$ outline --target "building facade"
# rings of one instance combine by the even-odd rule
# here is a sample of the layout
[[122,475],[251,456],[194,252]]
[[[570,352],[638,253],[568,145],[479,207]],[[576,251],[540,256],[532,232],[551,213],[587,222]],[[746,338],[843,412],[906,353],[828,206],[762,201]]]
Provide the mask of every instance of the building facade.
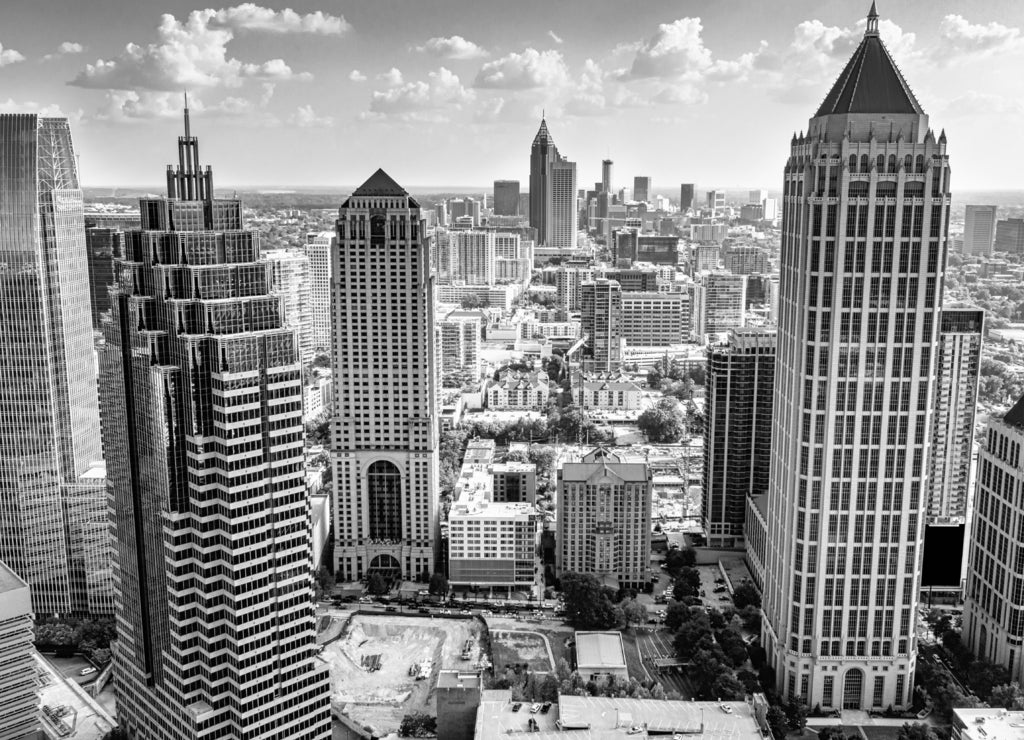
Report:
[[649,202],[653,196],[651,188],[651,178],[647,176],[634,176],[633,200],[639,202]]
[[768,527],[762,638],[780,693],[823,708],[858,709],[905,708],[912,702],[916,654],[916,619],[932,423],[949,194],[949,171],[945,137],[934,137],[925,115],[880,39],[877,14],[871,9],[862,41],[810,123],[807,135],[794,136],[784,174],[781,274],[771,474],[766,517]]
[[337,571],[340,580],[358,580],[375,571],[388,579],[427,579],[436,566],[438,474],[438,389],[432,281],[419,203],[380,169],[345,201],[338,212],[333,294],[335,413],[331,427],[336,497],[335,520]]
[[538,244],[546,248],[565,249],[575,248],[578,228],[578,213],[576,205],[576,165],[560,155],[546,125],[543,119],[531,147],[530,190],[530,226],[537,230]]
[[167,169],[167,197],[141,199],[142,229],[125,233],[125,256],[118,260],[101,366],[104,448],[107,454],[111,515],[116,539],[117,631],[113,679],[120,723],[131,736],[149,740],[329,738],[331,730],[328,674],[316,660],[316,635],[312,585],[311,518],[304,476],[301,367],[297,332],[284,324],[283,299],[270,293],[270,266],[260,259],[258,231],[244,229],[241,201],[214,199],[211,168],[200,169],[197,138],[191,136],[186,108],[184,136],[178,139],[180,167]]
[[994,251],[1012,254],[1024,254],[1024,218],[1010,218],[996,222]]
[[475,378],[480,374],[481,323],[479,317],[450,317],[440,322],[441,340],[440,352],[443,372],[463,371]]
[[587,453],[580,462],[566,462],[558,472],[556,559],[556,576],[566,572],[588,573],[623,588],[644,588],[649,581],[649,560],[651,549],[651,514],[653,479],[649,466],[642,462],[625,462],[616,454],[602,447]]
[[309,364],[313,359],[316,347],[313,331],[311,261],[307,255],[291,249],[263,250],[262,257],[270,267],[271,292],[283,299],[285,325],[296,330],[299,337],[300,358],[303,364]]
[[495,180],[493,184],[493,214],[501,216],[520,216],[519,206],[520,202],[520,182],[516,180]]
[[723,258],[724,267],[729,273],[746,275],[755,274],[767,274],[771,272],[768,250],[761,247],[751,246],[735,246],[724,249]]
[[579,311],[582,303],[582,284],[594,279],[594,270],[587,268],[569,267],[564,265],[559,267],[556,277],[556,285],[558,305],[568,311]]
[[496,244],[494,232],[471,230],[469,231],[453,231],[449,234],[450,246],[456,256],[456,271],[455,278],[469,285],[495,285]]
[[333,232],[308,233],[304,252],[309,259],[310,281],[309,307],[311,331],[311,344],[314,351],[329,351],[331,347],[331,316],[330,305],[333,261],[332,252],[336,245],[336,238]]
[[622,330],[622,292],[617,282],[604,279],[598,279],[581,284],[581,329],[586,338],[584,354],[584,367],[589,372],[600,372],[604,373],[618,371],[622,362],[623,337]]
[[688,296],[678,292],[622,292],[621,293],[621,336],[628,346],[659,346],[682,343],[688,337],[688,327],[683,324],[689,309],[684,310],[684,302],[688,303]]
[[543,515],[532,502],[493,502],[484,497],[465,494],[453,503],[448,518],[449,551],[448,568],[448,581],[454,587],[476,587],[527,591],[536,597],[543,583],[543,574],[539,557],[540,531]]
[[547,404],[550,388],[548,376],[545,372],[520,372],[512,370],[505,370],[500,373],[499,379],[491,382],[487,388],[486,395],[488,408],[498,410],[540,410]]
[[693,183],[684,183],[680,185],[680,211],[684,213],[693,207],[694,197],[694,189],[695,187]]
[[112,547],[108,531],[89,279],[82,197],[70,128],[66,119],[24,114],[0,114],[0,397],[0,558],[30,585],[34,611],[41,615],[109,614],[113,612]]
[[708,547],[742,548],[744,544],[744,524],[748,497],[766,493],[769,485],[771,462],[772,414],[776,351],[776,334],[773,330],[744,329],[730,331],[728,343],[709,347],[706,380],[702,516]]
[[32,604],[29,585],[0,560],[0,740],[22,740],[44,736],[35,734],[39,727],[39,698],[36,675]]
[[988,257],[992,256],[995,233],[997,209],[996,205],[967,205],[965,209],[963,244],[962,254]]
[[722,272],[711,272],[702,274],[694,286],[693,321],[695,337],[700,338],[707,334],[718,333],[744,326],[746,314],[746,276]]

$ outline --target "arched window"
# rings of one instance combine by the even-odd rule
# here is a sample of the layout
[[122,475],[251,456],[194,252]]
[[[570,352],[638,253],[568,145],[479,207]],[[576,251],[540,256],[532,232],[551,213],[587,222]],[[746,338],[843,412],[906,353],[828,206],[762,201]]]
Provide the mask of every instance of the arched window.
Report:
[[402,539],[402,476],[397,466],[387,460],[379,460],[371,464],[367,472],[367,502],[369,513],[369,538],[377,540],[397,541]]
[[913,170],[913,157],[909,154],[905,156],[904,163],[904,169],[909,175]]
[[862,154],[860,160],[860,173],[870,173],[870,157],[866,154]]
[[879,174],[884,173],[885,169],[885,159],[883,154],[878,154],[876,162],[876,168]]
[[863,684],[864,674],[860,668],[851,668],[846,673],[844,677],[843,704],[843,709],[860,709],[862,704]]
[[919,174],[923,174],[925,170],[925,161],[924,156],[919,154],[916,158],[915,172]]
[[888,160],[888,170],[887,170],[889,174],[896,174],[897,170],[897,159],[894,154],[890,154]]
[[855,154],[851,154],[849,158],[849,169],[851,173],[855,173],[857,170],[857,157]]

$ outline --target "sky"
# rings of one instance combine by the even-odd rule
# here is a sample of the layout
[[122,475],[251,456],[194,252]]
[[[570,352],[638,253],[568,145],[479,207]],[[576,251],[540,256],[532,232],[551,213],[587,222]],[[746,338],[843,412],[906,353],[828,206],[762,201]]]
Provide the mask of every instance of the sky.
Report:
[[[862,0],[487,0],[303,0],[206,6],[201,0],[4,0],[0,7],[0,112],[38,112],[70,118],[85,186],[158,185],[176,152],[184,90],[189,92],[193,132],[200,137],[202,161],[213,166],[217,187],[352,186],[381,166],[405,186],[487,186],[496,178],[528,181],[529,149],[543,113],[561,154],[576,162],[580,187],[599,180],[601,158],[614,159],[613,186],[631,186],[633,175],[651,175],[656,190],[692,181],[700,187],[777,186],[792,134],[806,125],[862,37],[869,3]],[[1024,189],[1024,3],[1019,0],[878,0],[881,35],[937,131],[946,129],[956,189]]]

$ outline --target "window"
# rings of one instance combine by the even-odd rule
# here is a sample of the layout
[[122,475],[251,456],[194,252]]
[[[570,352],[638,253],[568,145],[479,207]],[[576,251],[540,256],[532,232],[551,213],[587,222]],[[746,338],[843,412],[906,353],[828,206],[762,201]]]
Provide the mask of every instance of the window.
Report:
[[874,679],[873,695],[872,706],[876,707],[883,706],[885,677],[883,676],[876,676]]

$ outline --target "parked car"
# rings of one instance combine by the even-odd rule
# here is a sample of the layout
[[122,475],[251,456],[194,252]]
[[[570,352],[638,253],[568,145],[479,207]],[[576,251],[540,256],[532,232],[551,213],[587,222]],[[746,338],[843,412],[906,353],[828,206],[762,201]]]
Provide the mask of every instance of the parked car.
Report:
[[429,608],[423,607],[422,607],[417,610],[421,614],[429,614],[430,612]]
[[385,611],[388,612],[397,612],[398,610],[396,606],[392,606],[388,605],[390,606],[386,606]]
[[521,710],[522,704],[518,702],[517,702],[512,705],[512,712],[517,712]]
[[540,703],[534,703],[530,708],[530,712],[531,714],[535,714],[539,712],[542,706]]
[[540,712],[542,714],[546,714],[550,711],[552,704],[551,702],[545,702],[542,706]]
[[92,666],[87,666],[79,671],[79,676],[85,676],[90,675],[97,672],[96,668]]

